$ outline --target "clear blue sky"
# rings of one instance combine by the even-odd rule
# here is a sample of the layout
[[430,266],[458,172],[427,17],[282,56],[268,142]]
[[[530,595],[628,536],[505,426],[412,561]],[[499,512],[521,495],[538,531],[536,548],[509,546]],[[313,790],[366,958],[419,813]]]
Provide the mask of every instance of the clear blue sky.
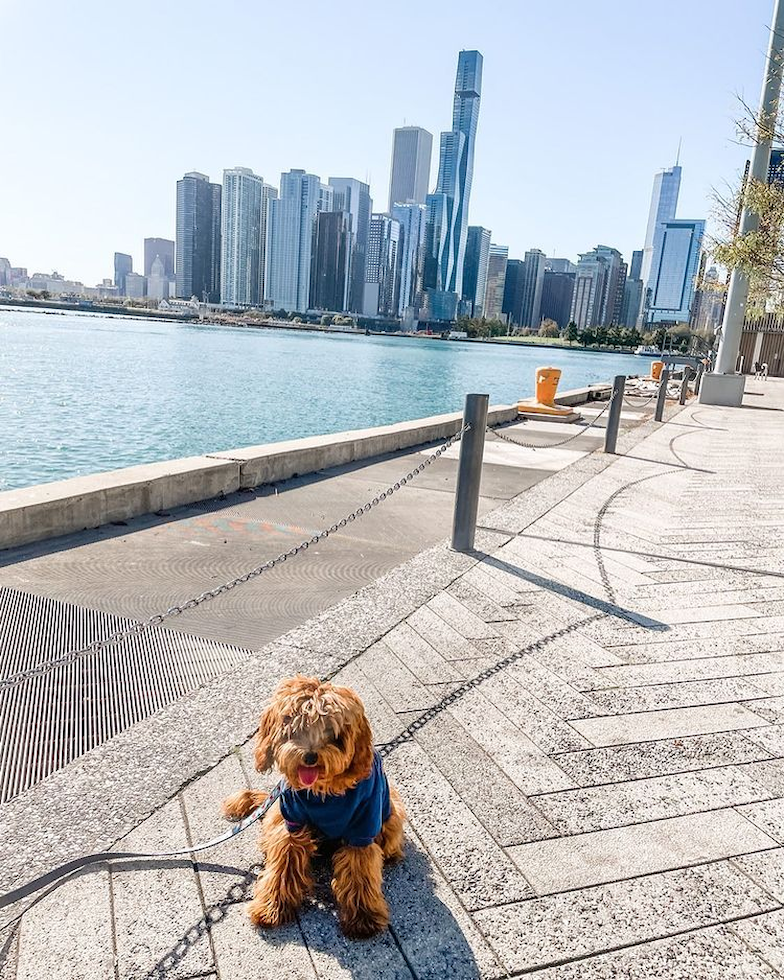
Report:
[[757,103],[773,0],[659,0],[655,3],[507,0],[397,0],[382,5],[359,0],[276,2],[246,0],[113,3],[94,0],[0,0],[2,112],[0,116],[0,255],[33,271],[57,271],[90,284],[112,275],[113,251],[128,251],[140,267],[144,236],[175,237],[175,180],[194,168],[220,181],[223,167],[248,166],[277,186],[280,172],[296,166],[320,175],[370,178],[376,210],[386,209],[392,129],[404,123],[422,125],[435,135],[449,127],[458,49],[478,48],[485,59],[470,222],[491,228],[495,242],[509,245],[512,258],[530,247],[571,257],[600,243],[618,247],[626,257],[643,242],[653,172],[674,162],[679,137],[683,137],[680,217],[707,215],[710,190],[736,175],[747,154],[735,141],[736,93]]

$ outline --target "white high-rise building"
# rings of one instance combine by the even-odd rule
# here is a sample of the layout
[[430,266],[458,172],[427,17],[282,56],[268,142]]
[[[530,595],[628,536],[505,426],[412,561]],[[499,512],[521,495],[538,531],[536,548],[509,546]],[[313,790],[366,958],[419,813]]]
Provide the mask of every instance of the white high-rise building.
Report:
[[349,260],[346,271],[345,296],[345,308],[352,312],[359,313],[363,310],[368,241],[372,210],[372,202],[369,185],[354,178],[338,177],[331,177],[328,182],[334,196],[330,210],[347,212],[350,219],[350,237]]
[[394,130],[392,163],[391,168],[389,200],[389,208],[390,214],[394,205],[408,203],[424,204],[429,188],[429,183],[432,153],[432,134],[420,127],[412,126],[404,126]]
[[264,180],[248,168],[238,167],[225,170],[223,177],[221,216],[221,304],[235,306],[251,306],[260,304],[261,221]]
[[493,320],[499,320],[503,318],[503,300],[506,278],[506,270],[508,258],[508,247],[491,243],[489,251],[488,267],[484,299],[482,304],[484,317]]
[[270,210],[270,202],[278,198],[278,189],[264,182],[262,189],[260,228],[260,250],[259,273],[260,280],[259,289],[259,299],[262,304],[268,299],[267,278],[267,255],[268,225]]
[[281,175],[279,198],[270,200],[267,224],[266,290],[268,303],[274,309],[281,308],[290,311],[306,311],[309,305],[311,266],[315,220],[319,212],[333,210],[333,188],[322,184],[319,177],[301,170],[292,170]]

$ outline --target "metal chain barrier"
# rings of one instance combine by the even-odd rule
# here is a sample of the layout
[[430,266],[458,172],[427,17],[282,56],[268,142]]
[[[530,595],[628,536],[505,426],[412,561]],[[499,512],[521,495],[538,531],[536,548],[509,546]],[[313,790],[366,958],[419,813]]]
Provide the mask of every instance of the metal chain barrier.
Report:
[[[533,450],[542,449],[550,449],[559,447],[566,444],[583,435],[596,424],[601,417],[610,407],[610,401],[608,401],[590,424],[583,426],[580,430],[557,442],[544,445],[538,445],[511,438],[501,432],[499,427],[487,427],[487,432],[500,439],[516,446]],[[542,417],[546,420],[546,415]]]
[[461,438],[470,427],[470,423],[463,426],[420,464],[385,490],[357,509],[310,538],[232,580],[169,608],[165,612],[154,615],[125,629],[117,631],[104,638],[23,671],[18,672],[0,680],[0,691],[13,687],[30,678],[45,674],[56,668],[101,651],[106,647],[160,625],[166,621],[226,593],[287,561],[336,533],[363,516],[390,497],[421,473]]

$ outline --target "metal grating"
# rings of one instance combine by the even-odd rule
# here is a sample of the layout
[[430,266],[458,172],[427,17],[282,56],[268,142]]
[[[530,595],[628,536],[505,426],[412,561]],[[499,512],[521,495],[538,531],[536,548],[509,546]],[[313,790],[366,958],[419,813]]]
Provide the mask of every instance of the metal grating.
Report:
[[[251,651],[184,633],[157,627],[9,689],[0,691],[0,803],[9,800],[76,758],[222,672],[247,659]],[[0,587],[0,678],[33,666],[131,625],[134,621],[95,610],[12,589]]]

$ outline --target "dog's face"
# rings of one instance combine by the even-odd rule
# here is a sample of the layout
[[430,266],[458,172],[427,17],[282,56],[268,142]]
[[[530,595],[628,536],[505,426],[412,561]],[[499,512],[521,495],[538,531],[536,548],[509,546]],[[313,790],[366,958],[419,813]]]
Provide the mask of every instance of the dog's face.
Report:
[[282,682],[275,692],[260,721],[255,754],[256,769],[267,772],[274,763],[294,789],[309,789],[321,794],[341,794],[371,773],[373,758],[372,734],[360,699],[352,690],[313,678],[298,675]]

